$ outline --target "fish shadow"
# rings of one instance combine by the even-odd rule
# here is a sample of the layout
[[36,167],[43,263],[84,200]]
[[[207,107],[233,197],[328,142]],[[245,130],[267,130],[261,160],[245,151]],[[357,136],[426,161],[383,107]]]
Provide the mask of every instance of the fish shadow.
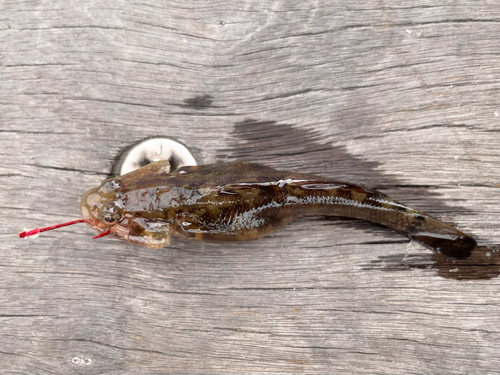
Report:
[[[324,135],[314,130],[299,128],[289,124],[249,119],[234,124],[228,148],[220,150],[217,156],[219,160],[228,161],[232,160],[258,162],[280,169],[295,170],[301,172],[322,175],[340,180],[367,186],[377,189],[392,190],[389,195],[415,208],[439,217],[441,213],[459,213],[463,215],[474,215],[475,213],[464,207],[456,206],[450,207],[442,199],[440,194],[432,190],[432,186],[416,186],[406,183],[403,179],[384,172],[381,163],[363,159],[348,152],[347,148],[341,145],[333,145],[331,141],[324,141]],[[461,280],[482,279],[490,279],[500,275],[500,245],[478,245],[468,259],[455,259],[436,253],[426,255],[412,256],[401,254],[388,257],[380,257],[366,266],[372,269],[374,266],[381,271],[410,270],[415,268],[436,270],[438,275],[445,278]],[[454,225],[448,220],[442,220],[449,224]],[[307,171],[302,169],[307,166]]]

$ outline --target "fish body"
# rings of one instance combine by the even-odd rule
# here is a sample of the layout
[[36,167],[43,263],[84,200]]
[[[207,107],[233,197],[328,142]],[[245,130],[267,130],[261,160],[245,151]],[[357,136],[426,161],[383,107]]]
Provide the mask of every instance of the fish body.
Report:
[[170,172],[169,161],[159,161],[119,177],[107,179],[98,187],[89,191],[82,196],[81,211],[85,222],[100,233],[109,232],[120,239],[152,248],[161,248],[169,244],[171,236],[189,239],[212,241],[238,241],[258,239],[280,228],[298,217],[316,215],[337,216],[364,220],[383,225],[404,234],[430,248],[452,257],[467,258],[476,245],[475,239],[458,230],[432,217],[395,201],[383,193],[356,185],[310,174],[281,171],[255,163],[237,162],[186,167]]

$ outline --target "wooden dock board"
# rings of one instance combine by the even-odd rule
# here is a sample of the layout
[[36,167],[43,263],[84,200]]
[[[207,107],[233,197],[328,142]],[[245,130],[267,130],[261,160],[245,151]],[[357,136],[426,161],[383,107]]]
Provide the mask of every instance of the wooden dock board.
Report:
[[[0,247],[0,374],[154,374],[159,373],[221,374],[254,373],[438,374],[498,373],[500,336],[500,230],[500,9],[495,2],[366,1],[361,4],[345,1],[177,1],[142,0],[137,2],[73,0],[7,1],[0,2]],[[165,250],[149,250],[108,238],[90,240],[94,233],[84,225],[68,227],[28,241],[16,238],[17,231],[79,218],[79,197],[107,176],[119,152],[135,142],[150,136],[168,136],[183,142],[201,163],[237,160],[255,161],[281,169],[304,171],[375,187],[409,205],[424,210],[476,236],[481,246],[469,260],[455,261],[435,254],[384,228],[355,220],[311,218],[296,221],[273,235],[255,242],[219,245],[176,240]]]

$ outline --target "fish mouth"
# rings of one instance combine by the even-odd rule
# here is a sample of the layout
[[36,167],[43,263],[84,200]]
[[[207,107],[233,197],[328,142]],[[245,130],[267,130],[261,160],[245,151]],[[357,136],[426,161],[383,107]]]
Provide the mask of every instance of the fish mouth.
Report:
[[82,215],[85,222],[89,227],[95,230],[100,234],[92,238],[99,238],[109,234],[113,234],[124,239],[128,239],[129,233],[129,229],[124,226],[120,225],[119,223],[112,226],[105,225],[101,222],[93,217],[92,215],[86,207],[82,206]]
[[89,214],[84,214],[85,210],[82,210],[82,215],[85,222],[90,228],[95,230],[101,234],[105,232],[110,230],[110,227],[103,224],[97,220],[96,220]]
[[103,203],[103,199],[100,193],[100,188],[95,188],[86,192],[82,197],[80,207],[81,214],[83,219],[88,226],[98,232],[99,234],[92,238],[99,238],[109,234],[113,234],[126,240],[128,239],[130,230],[125,223],[118,222],[111,225],[102,222],[99,218],[99,207],[101,207]]
[[99,234],[92,237],[92,239],[95,239],[103,237],[109,235],[112,231],[113,233],[113,227],[109,227],[105,225],[91,217],[90,213],[86,213],[84,212],[86,211],[88,212],[88,210],[82,208],[82,215],[84,216],[84,220],[87,225],[92,229],[96,230]]
[[80,206],[80,210],[83,218],[88,226],[93,229],[101,233],[107,231],[109,227],[101,222],[97,217],[99,211],[98,206],[100,203],[101,198],[97,187],[86,192],[82,197]]

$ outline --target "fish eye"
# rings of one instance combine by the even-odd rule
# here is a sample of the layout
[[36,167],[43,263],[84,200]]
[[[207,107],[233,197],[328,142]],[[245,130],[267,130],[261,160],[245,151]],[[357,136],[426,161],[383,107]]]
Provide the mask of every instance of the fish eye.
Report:
[[121,219],[122,213],[121,209],[114,203],[108,203],[104,205],[99,209],[99,218],[109,224],[113,224]]
[[105,193],[107,193],[115,191],[120,188],[122,182],[121,178],[110,178],[106,180],[105,179],[101,186],[99,191]]

